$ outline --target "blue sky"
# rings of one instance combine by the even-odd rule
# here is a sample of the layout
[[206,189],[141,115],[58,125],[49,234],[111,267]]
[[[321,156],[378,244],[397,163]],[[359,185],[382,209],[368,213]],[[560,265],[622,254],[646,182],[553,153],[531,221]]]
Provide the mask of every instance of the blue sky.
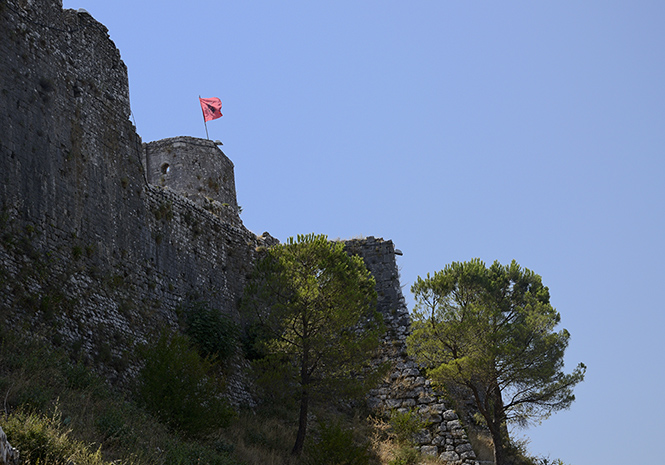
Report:
[[664,44],[665,2],[653,1],[482,2],[478,1],[214,1],[174,2],[64,0],[67,8],[84,8],[107,27],[129,70],[131,101],[138,131],[145,142],[180,135],[206,137],[197,96],[222,98],[224,118],[207,123],[211,139],[223,140],[223,150],[235,164],[236,184],[244,225],[259,234],[266,230],[281,240],[300,233],[325,233],[331,238],[374,236],[392,239],[405,254],[398,259],[405,293],[412,306],[409,289],[417,276],[442,269],[447,263],[475,258],[506,263],[513,260],[541,275],[572,337],[566,358],[569,371],[581,360],[588,366],[587,380],[576,389],[577,400],[570,409],[516,435],[530,438],[529,451],[577,465],[595,464],[658,463],[665,415],[665,351],[661,337],[665,323],[663,298],[665,246],[665,49]]

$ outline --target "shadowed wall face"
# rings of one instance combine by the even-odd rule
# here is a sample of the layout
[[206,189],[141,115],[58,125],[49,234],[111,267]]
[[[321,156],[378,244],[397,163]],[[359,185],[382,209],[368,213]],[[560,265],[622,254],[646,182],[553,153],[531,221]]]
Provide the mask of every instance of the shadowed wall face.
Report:
[[58,0],[9,0],[0,3],[0,325],[17,326],[31,330],[45,330],[54,342],[76,348],[78,353],[97,364],[109,380],[121,380],[131,376],[125,362],[137,343],[147,340],[160,325],[178,325],[177,310],[193,300],[202,300],[236,318],[238,301],[261,239],[246,229],[238,217],[232,164],[211,141],[182,137],[153,144],[164,149],[170,147],[182,153],[181,163],[198,162],[191,176],[198,181],[193,200],[185,197],[186,192],[146,184],[143,145],[131,122],[127,70],[106,28],[84,12],[63,9]]

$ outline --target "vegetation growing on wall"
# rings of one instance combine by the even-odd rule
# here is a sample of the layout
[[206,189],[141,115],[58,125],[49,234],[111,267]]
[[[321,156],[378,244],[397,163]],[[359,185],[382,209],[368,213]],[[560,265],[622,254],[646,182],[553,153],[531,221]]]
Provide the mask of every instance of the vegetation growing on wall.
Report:
[[224,361],[234,355],[238,343],[240,328],[230,317],[223,314],[220,309],[212,307],[206,301],[195,301],[187,305],[181,306],[177,311],[184,323],[185,333],[189,336],[203,358],[212,357]]
[[[170,417],[161,422],[159,416],[144,408],[125,392],[116,391],[81,362],[72,362],[68,353],[42,340],[29,339],[22,335],[0,328],[0,391],[4,405],[0,413],[0,425],[7,434],[11,444],[19,449],[26,465],[63,465],[74,462],[80,465],[204,465],[289,465],[388,464],[397,457],[398,448],[394,434],[374,425],[390,425],[382,421],[367,420],[362,416],[320,416],[299,460],[294,462],[290,452],[297,427],[293,416],[285,415],[279,409],[250,411],[240,410],[227,428],[209,429],[204,436],[183,435]],[[200,421],[205,421],[207,414],[203,412]],[[157,352],[158,343],[151,348]]]

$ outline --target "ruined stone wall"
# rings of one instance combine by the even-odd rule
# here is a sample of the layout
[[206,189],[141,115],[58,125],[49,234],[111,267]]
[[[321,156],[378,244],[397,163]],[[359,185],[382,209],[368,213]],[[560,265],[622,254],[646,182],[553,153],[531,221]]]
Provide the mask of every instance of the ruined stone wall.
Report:
[[375,278],[378,297],[378,309],[383,316],[387,327],[379,362],[391,364],[392,369],[383,384],[369,393],[368,404],[370,408],[380,412],[388,413],[395,411],[402,413],[412,412],[420,417],[428,426],[420,431],[415,439],[422,453],[438,457],[442,462],[452,465],[470,465],[477,464],[472,446],[469,441],[465,430],[457,414],[432,388],[431,381],[425,378],[416,363],[410,359],[406,351],[406,339],[410,330],[410,320],[407,307],[401,289],[398,269],[395,256],[402,253],[395,249],[392,241],[385,241],[380,238],[369,237],[345,242],[347,252],[361,256],[369,270]]
[[215,163],[224,165],[226,206],[217,201],[195,202],[168,188],[148,185],[143,168],[143,146],[130,120],[127,70],[105,27],[84,12],[62,9],[61,2],[45,0],[4,0],[0,2],[0,323],[35,330],[39,327],[57,343],[67,344],[105,369],[110,380],[123,378],[134,346],[165,324],[177,325],[176,308],[193,300],[204,300],[233,317],[257,246],[263,242],[241,224],[236,207],[232,163],[210,142],[186,137],[186,150],[196,147],[204,159],[212,150],[221,155]]

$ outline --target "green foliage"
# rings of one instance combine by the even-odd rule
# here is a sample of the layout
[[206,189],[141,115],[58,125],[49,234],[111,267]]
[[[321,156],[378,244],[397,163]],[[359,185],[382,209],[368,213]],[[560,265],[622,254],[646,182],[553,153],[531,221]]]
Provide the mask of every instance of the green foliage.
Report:
[[[257,386],[261,389],[261,400],[265,408],[275,415],[289,417],[291,412],[297,410],[299,400],[293,389],[296,384],[295,380],[298,378],[298,367],[291,363],[288,357],[278,354],[267,354],[263,358],[252,361],[252,368],[256,381]],[[289,386],[293,388],[284,388]]]
[[366,446],[358,445],[354,442],[354,435],[352,430],[343,428],[339,421],[328,424],[319,421],[319,437],[318,441],[308,441],[305,448],[304,465],[369,465],[370,456]]
[[0,390],[3,402],[0,425],[8,434],[10,443],[19,448],[25,464],[82,464],[147,465],[171,463],[204,463],[224,464],[239,463],[232,455],[233,450],[228,444],[212,439],[187,437],[157,421],[120,392],[115,391],[81,362],[72,363],[67,353],[44,340],[16,333],[0,325]]
[[390,460],[389,465],[416,465],[420,457],[419,452],[411,446],[401,446],[397,451],[394,458]]
[[568,465],[560,459],[551,459],[548,457],[542,457],[536,459],[535,465]]
[[119,440],[131,436],[131,431],[125,420],[123,413],[120,409],[109,407],[100,414],[95,420],[95,426],[102,436],[105,441]]
[[83,249],[81,246],[77,245],[72,247],[72,255],[75,260],[77,260],[81,258],[83,254]]
[[236,348],[239,335],[239,327],[232,319],[222,314],[220,310],[215,308],[210,308],[207,302],[198,301],[193,303],[183,311],[185,317],[186,327],[185,332],[191,339],[203,357],[216,357],[222,360],[226,359],[233,355]]
[[18,449],[21,454],[21,460],[24,465],[38,464],[59,465],[65,465],[73,463],[84,465],[101,465],[109,462],[102,460],[100,449],[93,452],[84,444],[71,438],[70,433],[63,425],[61,417],[57,414],[51,417],[47,417],[23,411],[19,411],[6,418],[2,419],[2,428],[10,439],[12,446]]
[[228,425],[233,413],[222,395],[220,383],[213,373],[213,363],[200,357],[196,350],[192,349],[187,338],[179,334],[163,331],[155,345],[143,347],[142,353],[146,364],[140,374],[138,390],[143,405],[150,411],[157,415],[161,420],[190,435],[202,435],[214,429]]
[[545,418],[555,411],[568,408],[574,400],[573,387],[584,378],[585,366],[581,364],[570,374],[563,374],[563,357],[570,335],[565,329],[555,332],[555,328],[560,321],[560,315],[549,303],[549,289],[542,284],[540,276],[527,269],[522,269],[514,260],[510,265],[504,266],[495,261],[488,269],[482,261],[476,259],[469,262],[450,264],[432,277],[419,278],[412,287],[417,302],[413,318],[412,333],[407,340],[409,353],[421,364],[428,368],[429,375],[442,385],[451,384],[466,390],[472,396],[492,435],[497,465],[503,465],[509,442],[506,424],[510,421],[522,426],[531,421]]
[[348,395],[359,391],[362,385],[353,374],[359,374],[379,343],[379,336],[383,330],[381,317],[376,310],[375,282],[360,257],[347,255],[342,244],[328,241],[326,237],[312,234],[289,239],[287,243],[270,248],[258,262],[249,282],[242,303],[242,309],[249,326],[254,328],[254,339],[250,344],[255,354],[266,354],[263,363],[274,366],[279,372],[292,375],[281,388],[286,392],[292,392],[300,404],[300,425],[294,450],[297,455],[302,450],[310,400],[315,401],[324,394],[330,400],[332,392]]
[[244,326],[243,330],[240,334],[240,341],[243,352],[246,358],[250,361],[260,360],[268,355],[266,348],[265,342],[271,338],[271,333],[266,326],[261,324],[260,321],[252,320]]
[[427,426],[425,422],[414,411],[410,410],[406,412],[402,412],[395,410],[391,412],[391,414],[389,422],[392,432],[395,436],[399,444],[406,445],[414,445],[413,440],[416,434]]
[[184,442],[174,442],[168,447],[164,461],[165,464],[174,465],[189,465],[194,464],[217,465],[236,465],[238,462],[230,456],[224,447],[211,448],[200,444]]

